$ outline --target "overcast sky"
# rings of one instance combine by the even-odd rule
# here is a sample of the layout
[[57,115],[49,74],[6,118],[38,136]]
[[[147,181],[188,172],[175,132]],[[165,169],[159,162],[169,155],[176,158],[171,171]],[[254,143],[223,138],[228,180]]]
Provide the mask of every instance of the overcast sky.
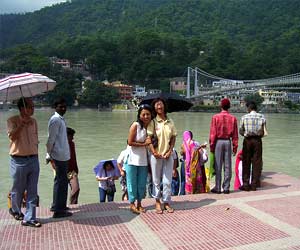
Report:
[[17,13],[31,12],[37,10],[38,10],[46,6],[50,6],[54,4],[62,2],[66,2],[66,0],[0,0],[0,14]]

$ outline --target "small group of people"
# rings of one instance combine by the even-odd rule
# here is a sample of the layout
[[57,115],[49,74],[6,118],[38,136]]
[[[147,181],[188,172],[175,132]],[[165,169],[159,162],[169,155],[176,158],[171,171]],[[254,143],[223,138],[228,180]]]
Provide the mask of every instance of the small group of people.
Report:
[[[153,101],[151,105],[143,104],[139,106],[136,121],[132,123],[129,130],[126,150],[121,153],[117,161],[107,161],[103,163],[102,171],[95,175],[99,185],[99,194],[100,202],[113,201],[116,190],[114,182],[121,176],[121,180],[123,193],[122,200],[129,200],[131,212],[137,214],[147,212],[141,203],[146,194],[147,175],[151,174],[152,186],[151,194],[155,201],[155,210],[157,214],[173,213],[174,209],[171,205],[171,195],[178,192],[178,188],[174,187],[174,181],[178,181],[178,157],[174,148],[177,134],[176,128],[173,121],[167,114],[167,105],[165,99],[158,98]],[[7,124],[8,136],[10,140],[10,170],[13,181],[11,192],[11,206],[8,212],[24,226],[41,227],[41,223],[36,218],[36,207],[38,203],[38,194],[37,189],[39,174],[38,143],[38,133],[37,122],[32,116],[34,112],[34,104],[30,98],[21,98],[18,102],[19,114],[8,119]],[[48,122],[48,137],[46,145],[47,151],[46,160],[51,163],[55,173],[53,191],[53,200],[51,208],[54,218],[59,218],[73,216],[67,206],[68,184],[71,188],[70,204],[77,204],[79,193],[78,169],[74,141],[75,130],[67,127],[64,117],[67,108],[66,101],[62,98],[54,102],[55,112]],[[229,113],[230,105],[229,99],[225,98],[220,102],[221,112],[213,116],[211,122],[209,140],[210,153],[213,154],[215,173],[215,187],[211,189],[211,193],[230,193],[230,183],[232,174],[231,161],[231,155],[237,154],[238,144],[238,125],[236,117]],[[259,187],[262,168],[262,138],[266,133],[266,121],[264,116],[258,113],[255,102],[247,102],[248,113],[241,118],[239,132],[244,138],[242,151],[239,156],[243,163],[240,173],[239,189],[246,191],[254,191]],[[180,194],[190,194],[203,193],[209,191],[208,174],[204,166],[208,159],[206,144],[202,145],[193,139],[193,132],[186,130],[183,134],[183,141],[181,148],[182,161]],[[21,207],[24,192],[26,192],[26,213],[22,214]],[[224,178],[222,183],[222,171],[224,167]]]
[[[21,221],[21,225],[39,228],[41,224],[36,217],[36,208],[38,204],[38,181],[40,168],[38,154],[38,128],[36,120],[32,116],[34,113],[34,105],[31,98],[21,98],[17,104],[19,110],[19,114],[9,118],[7,121],[7,131],[10,142],[10,172],[13,181],[10,193],[11,206],[8,211],[15,219]],[[47,154],[46,158],[47,162],[50,162],[55,172],[53,191],[53,200],[51,210],[53,213],[53,218],[58,218],[72,216],[72,214],[67,206],[68,184],[70,184],[71,189],[70,204],[77,204],[79,192],[78,169],[75,150],[75,145],[73,141],[75,130],[67,127],[63,117],[66,111],[67,106],[65,100],[62,98],[54,102],[55,112],[48,122]],[[24,193],[26,193],[26,210],[24,215],[21,210]]]
[[[235,187],[246,191],[255,190],[259,187],[262,168],[262,145],[261,140],[266,130],[266,121],[263,115],[256,112],[257,108],[254,102],[247,102],[248,113],[241,118],[239,130],[236,117],[229,113],[230,105],[230,100],[225,98],[220,101],[221,112],[213,116],[211,122],[209,139],[210,153],[213,157],[215,180],[215,186],[210,190],[209,178],[211,174],[205,164],[208,160],[208,155],[206,149],[206,143],[202,144],[194,140],[192,131],[184,131],[180,154],[182,158],[181,175],[179,180],[177,152],[174,148],[177,133],[174,123],[167,115],[167,108],[165,100],[158,98],[150,105],[144,104],[139,106],[137,119],[130,127],[126,149],[122,151],[117,161],[118,170],[120,174],[113,177],[115,181],[121,174],[122,200],[129,200],[131,212],[138,214],[146,211],[141,202],[146,195],[147,175],[151,175],[151,196],[155,198],[155,210],[159,215],[165,211],[170,213],[174,212],[174,208],[170,206],[171,195],[204,193],[210,191],[217,194],[229,194],[232,174],[232,155],[236,155],[238,147],[238,132],[244,137],[243,149],[239,152],[237,161],[239,165],[236,176]],[[177,185],[180,181],[180,191]],[[224,175],[222,182],[222,171]],[[241,160],[243,157],[243,165]]]
[[[168,213],[173,213],[174,209],[170,204],[172,195],[178,194],[179,190],[178,158],[176,150],[174,149],[177,131],[173,121],[167,115],[167,106],[164,99],[158,98],[153,101],[151,105],[145,104],[139,106],[137,120],[130,126],[126,150],[122,151],[117,161],[121,177],[123,195],[122,199],[128,199],[130,203],[130,210],[137,214],[145,212],[145,208],[141,204],[142,199],[146,196],[147,175],[151,174],[151,195],[155,200],[155,213],[162,214],[164,210]],[[193,140],[193,135],[191,131],[185,131],[183,135],[183,143],[180,152],[184,159],[184,175],[181,175],[181,189],[185,189],[183,193],[189,194],[206,192],[206,175],[204,165],[208,157],[204,146]]]
[[[242,167],[236,167],[236,171],[242,173],[236,175],[237,180],[235,186],[244,191],[255,191],[261,185],[260,182],[263,163],[262,158],[262,137],[266,135],[266,120],[263,114],[257,113],[257,105],[253,100],[246,103],[248,114],[242,116],[239,127],[238,126],[237,118],[229,113],[230,105],[230,100],[226,98],[221,100],[221,112],[213,116],[211,121],[209,143],[210,141],[210,152],[214,154],[215,182],[215,187],[210,191],[218,194],[222,193],[226,194],[230,194],[230,183],[232,175],[232,168],[231,155],[236,155],[238,147],[238,133],[244,137],[242,152],[237,156],[238,158],[237,164],[239,164],[242,158]],[[222,171],[224,168],[224,177],[222,183]],[[242,179],[238,177],[242,175]]]
[[[152,182],[152,189],[151,193],[155,200],[155,207],[156,213],[161,214],[165,211],[172,214],[174,211],[170,204],[172,191],[171,191],[172,177],[177,170],[172,156],[177,132],[174,123],[167,115],[167,108],[165,100],[158,98],[153,101],[151,105],[146,104],[140,105],[137,114],[137,120],[131,124],[128,135],[127,148],[118,156],[117,164],[121,177],[121,182],[123,193],[122,200],[129,200],[130,204],[130,212],[137,214],[143,213],[147,211],[142,205],[142,200],[146,195],[147,178],[150,171]],[[115,175],[114,179],[118,178]]]

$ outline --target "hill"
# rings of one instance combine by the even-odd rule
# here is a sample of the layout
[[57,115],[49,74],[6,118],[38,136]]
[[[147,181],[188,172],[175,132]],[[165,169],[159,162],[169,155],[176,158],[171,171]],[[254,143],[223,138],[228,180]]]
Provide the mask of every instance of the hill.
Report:
[[[300,2],[293,0],[203,0],[74,0],[69,2],[57,4],[51,7],[47,7],[32,13],[13,15],[1,15],[1,26],[0,33],[2,49],[20,44],[27,43],[38,45],[50,40],[55,41],[64,39],[68,37],[74,37],[99,33],[109,36],[136,29],[153,29],[159,32],[174,34],[185,37],[196,37],[207,42],[217,36],[222,36],[241,48],[246,47],[247,43],[255,41],[264,44],[269,41],[276,42],[281,42],[292,37],[299,38]],[[290,46],[297,41],[291,40],[286,46]]]

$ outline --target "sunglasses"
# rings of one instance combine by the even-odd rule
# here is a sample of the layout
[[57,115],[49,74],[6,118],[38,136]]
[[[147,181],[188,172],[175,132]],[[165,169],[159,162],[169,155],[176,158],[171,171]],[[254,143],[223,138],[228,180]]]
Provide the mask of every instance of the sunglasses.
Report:
[[144,109],[144,108],[151,109],[152,111],[152,106],[148,104],[142,104],[140,105],[139,106],[139,110]]

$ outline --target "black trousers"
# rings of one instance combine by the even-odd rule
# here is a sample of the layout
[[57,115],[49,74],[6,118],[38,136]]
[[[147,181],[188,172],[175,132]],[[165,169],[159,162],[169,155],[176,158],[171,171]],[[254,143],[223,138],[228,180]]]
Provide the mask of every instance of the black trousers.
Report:
[[54,180],[53,193],[53,198],[52,209],[56,212],[64,212],[66,208],[67,203],[68,187],[68,180],[67,175],[68,165],[68,161],[60,161],[54,160],[56,173]]
[[245,187],[249,187],[250,183],[249,184],[250,178],[251,168],[252,166],[251,186],[254,188],[260,186],[260,180],[262,169],[263,164],[262,157],[262,142],[261,137],[245,137],[243,143],[243,153],[242,166],[243,164],[242,173],[243,184]]

